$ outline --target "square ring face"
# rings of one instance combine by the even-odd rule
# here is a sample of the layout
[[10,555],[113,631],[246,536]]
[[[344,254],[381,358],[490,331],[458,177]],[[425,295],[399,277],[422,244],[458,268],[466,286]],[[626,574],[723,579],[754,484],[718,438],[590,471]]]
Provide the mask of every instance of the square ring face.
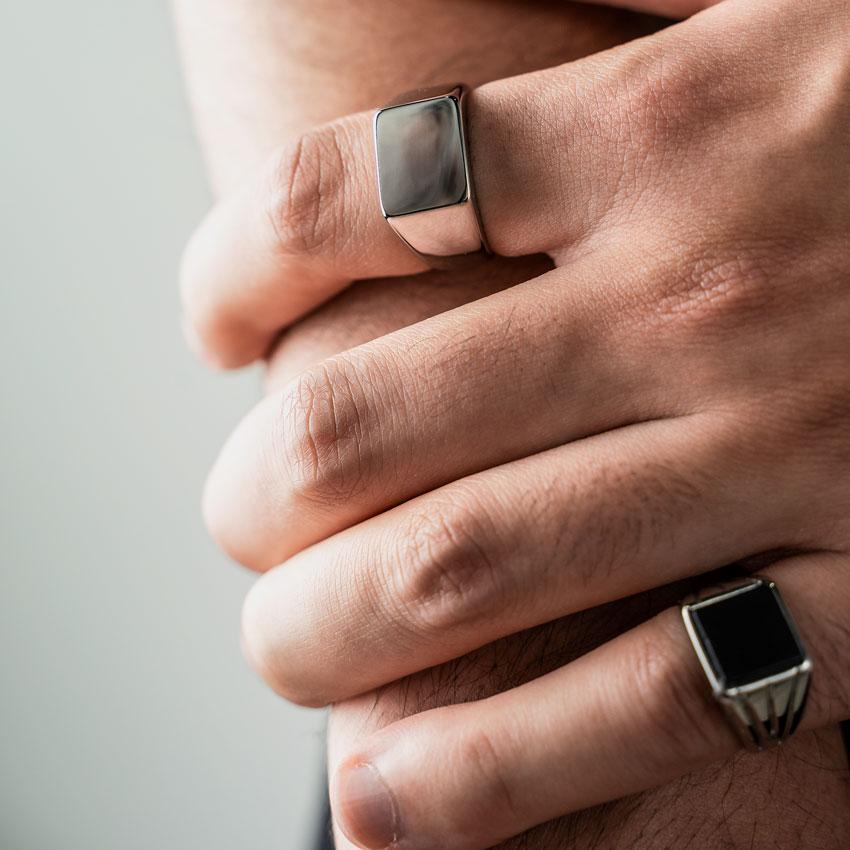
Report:
[[468,198],[468,187],[462,140],[460,108],[457,99],[451,95],[387,108],[378,112],[375,119],[375,138],[381,203],[386,217],[400,216],[461,203]]
[[707,661],[719,686],[724,690],[741,687],[790,670],[802,664],[807,657],[790,617],[775,587],[771,583],[759,581],[749,585],[688,606],[687,613]]

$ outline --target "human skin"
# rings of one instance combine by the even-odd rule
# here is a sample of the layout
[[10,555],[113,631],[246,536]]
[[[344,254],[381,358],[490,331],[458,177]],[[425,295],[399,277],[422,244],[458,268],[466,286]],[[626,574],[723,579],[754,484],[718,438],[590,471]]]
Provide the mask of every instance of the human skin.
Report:
[[[655,850],[693,847],[701,850],[843,848],[850,839],[850,773],[836,728],[800,734],[779,749],[759,754],[743,754],[655,789],[558,819],[498,845],[506,850]],[[334,706],[330,717],[328,761],[332,767],[351,751],[359,740],[401,718],[443,705],[461,703],[504,691],[555,669],[689,593],[694,588],[675,586],[571,617],[496,642],[462,658]],[[435,276],[424,275],[403,282],[409,289],[407,299],[396,298],[398,280],[361,282],[286,333],[271,360],[267,388],[270,393],[282,388],[303,369],[369,337],[377,337],[443,309],[484,294],[493,286],[491,274],[478,282],[471,277],[449,289]],[[336,830],[336,843],[339,850],[352,850],[355,846]]]
[[[563,819],[553,827],[552,842],[563,841],[566,835],[579,847],[601,839],[594,846],[638,846],[663,834],[682,840],[685,833],[704,837],[699,846],[727,846],[754,833],[766,841],[787,841],[791,847],[802,820],[787,814],[788,803],[796,793],[812,805],[825,823],[817,846],[841,846],[842,809],[828,805],[830,799],[839,804],[843,790],[836,736],[827,732],[818,743],[810,736],[801,737],[782,756],[747,757],[699,778],[696,786],[680,783],[580,817]],[[462,662],[448,664],[441,673],[422,676],[382,691],[375,712],[371,696],[353,701],[335,711],[336,743],[346,749],[345,739],[403,714],[441,702],[456,702],[512,686],[549,666],[555,666],[588,644],[574,635],[576,620],[566,620],[544,631],[502,641]],[[274,389],[280,379],[341,350],[498,288],[489,273],[484,281],[469,279],[452,284],[426,279],[363,284],[289,332],[278,350],[270,390]],[[216,167],[214,130],[208,132],[208,145],[222,188],[237,183],[244,163],[263,155],[276,137],[303,129],[289,111],[269,134],[242,157],[232,155],[241,142],[233,141]],[[753,801],[760,776],[766,785],[776,770],[785,777],[769,806],[753,817],[745,803]],[[377,90],[368,102],[369,90],[352,84],[352,103],[334,102],[339,113],[382,100],[392,91]],[[541,272],[541,263],[523,263],[509,267],[498,286]],[[580,618],[582,633],[596,634],[591,644],[608,634],[589,614]],[[728,803],[724,811],[703,812],[700,804],[713,792]],[[606,610],[604,622],[630,626],[630,606],[624,607],[621,621]],[[652,839],[640,836],[640,828],[650,822],[663,829]],[[563,644],[563,635],[571,636],[570,650],[553,653],[550,646]],[[274,116],[280,99],[271,98],[261,106]],[[709,845],[707,837],[720,823],[726,826],[716,835],[717,845]],[[831,774],[811,767],[811,761],[832,768]],[[394,297],[400,286],[407,286],[405,300]],[[528,846],[542,847],[540,832]],[[332,117],[310,114],[303,122]],[[475,666],[484,666],[489,675],[483,679]],[[539,657],[544,646],[549,648],[542,666]],[[264,126],[256,106],[256,127]],[[550,54],[541,65],[558,61]],[[784,811],[780,829],[777,815]],[[398,86],[397,74],[390,82]],[[494,76],[507,72],[500,68]]]

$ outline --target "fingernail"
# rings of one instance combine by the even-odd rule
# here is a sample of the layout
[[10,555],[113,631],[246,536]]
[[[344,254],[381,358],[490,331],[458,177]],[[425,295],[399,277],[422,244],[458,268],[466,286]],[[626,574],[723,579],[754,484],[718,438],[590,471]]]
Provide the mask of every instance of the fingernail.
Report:
[[361,762],[342,766],[337,773],[335,785],[335,815],[338,824],[348,839],[366,850],[384,850],[393,846],[399,838],[399,829],[397,808],[390,790],[373,764]]

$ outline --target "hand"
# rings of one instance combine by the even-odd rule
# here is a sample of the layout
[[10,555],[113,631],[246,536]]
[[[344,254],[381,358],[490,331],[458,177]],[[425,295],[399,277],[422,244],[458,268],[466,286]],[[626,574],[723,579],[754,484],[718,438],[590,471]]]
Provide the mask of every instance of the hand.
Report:
[[[799,734],[778,749],[757,755],[744,754],[651,791],[559,818],[498,846],[503,850],[623,850],[658,850],[658,846],[697,847],[703,850],[818,847],[839,849],[850,843],[850,801],[846,760],[837,728]],[[688,593],[690,588],[668,586],[502,639],[464,657],[335,705],[331,712],[328,759],[335,766],[358,747],[360,741],[396,721],[438,707],[487,698],[549,673],[642,621]],[[405,298],[399,297],[398,280],[360,282],[292,328],[281,340],[269,362],[267,391],[274,394],[303,369],[349,348],[485,295],[532,275],[537,261],[530,259],[468,271],[450,283],[441,275],[422,275],[403,281]],[[351,850],[354,846],[337,829],[336,850]]]
[[[809,719],[823,723],[846,712],[846,672],[822,648],[842,621],[847,495],[835,473],[846,465],[846,352],[839,343],[846,316],[846,197],[836,186],[836,163],[846,131],[846,105],[830,97],[836,86],[808,91],[806,115],[785,100],[802,81],[841,75],[847,11],[830,3],[807,9],[810,19],[785,3],[768,40],[758,7],[728,4],[640,45],[621,50],[609,78],[639,65],[650,79],[637,92],[639,119],[613,101],[603,121],[632,122],[637,155],[607,188],[601,171],[597,191],[567,210],[588,213],[580,234],[548,249],[570,273],[571,287],[560,284],[566,269],[337,359],[301,378],[284,396],[302,433],[263,432],[263,409],[246,423],[229,453],[259,448],[245,478],[226,453],[210,493],[221,496],[223,484],[242,485],[243,524],[225,527],[232,540],[261,533],[251,546],[264,559],[280,526],[275,515],[253,516],[253,478],[280,437],[307,474],[274,467],[257,479],[285,508],[318,503],[310,523],[299,528],[293,548],[443,482],[417,477],[408,463],[412,435],[446,482],[501,462],[503,468],[473,476],[304,552],[257,586],[248,641],[283,687],[310,700],[367,686],[370,676],[394,677],[526,625],[661,581],[771,548],[829,549],[834,554],[788,560],[772,570],[791,599],[820,667]],[[447,822],[464,816],[446,800],[447,740],[525,741],[513,754],[494,748],[495,777],[546,777],[544,790],[529,780],[517,808],[482,820],[495,832],[658,779],[728,751],[731,742],[703,703],[679,634],[663,616],[545,678],[477,707],[433,712],[406,723],[405,748],[439,724],[432,784],[407,776],[398,749],[382,756],[408,829],[420,840],[452,845],[416,821],[424,806],[443,803]],[[647,673],[649,710],[670,691],[684,699],[669,723],[689,733],[660,742],[652,711],[625,711],[612,693],[593,691],[602,671],[632,662],[618,682]],[[572,717],[529,717],[507,736],[499,728],[512,706],[539,707],[584,679],[589,720],[606,714],[614,739],[593,754],[577,745],[599,738]],[[382,465],[370,463],[382,407],[399,387],[386,374],[425,375],[424,364],[434,365],[422,388],[404,385],[404,410],[431,415],[428,432],[401,416],[381,422]],[[308,635],[338,630],[352,663],[333,665],[333,653],[313,658],[315,669],[296,653]],[[443,518],[392,563],[381,563],[392,526],[412,529],[417,516]],[[543,193],[535,230],[502,233],[532,250],[536,236],[553,239],[561,218]],[[470,788],[459,765],[453,775],[467,794],[453,798],[486,812],[499,783]],[[516,544],[529,519],[556,532],[536,554]],[[353,594],[337,622],[310,623],[301,613],[325,610],[315,600],[344,599]],[[498,230],[497,180],[479,190],[489,236]],[[529,379],[494,399],[482,378],[501,380],[522,366]],[[605,92],[625,90],[583,62],[569,70]],[[335,563],[354,554],[358,579],[352,592]],[[458,451],[438,453],[448,433],[476,436]],[[768,155],[784,191],[756,180]],[[788,39],[806,60],[789,75],[784,58]],[[538,753],[533,720],[547,724],[546,753]],[[508,432],[507,425],[528,409],[536,414],[529,426]],[[587,532],[607,519],[614,533],[603,542]],[[692,739],[688,713],[705,720],[703,737]],[[470,364],[454,383],[437,380],[456,373],[459,350]],[[508,348],[519,325],[531,351]],[[290,633],[262,616],[277,606]],[[619,160],[599,144],[592,153],[613,167]],[[363,747],[377,752],[393,738],[386,733]],[[661,222],[671,229],[662,240],[646,229]],[[655,157],[640,156],[641,141],[653,140]],[[475,423],[488,422],[494,437],[482,440]],[[521,187],[547,184],[531,171]],[[369,580],[377,565],[386,569],[384,583]],[[387,632],[400,636],[395,652],[388,652]],[[716,134],[731,141],[717,158]],[[657,156],[665,157],[664,181],[656,174]],[[605,770],[606,763],[629,764],[634,770]],[[634,255],[635,238],[653,262]],[[571,438],[609,431],[572,446]],[[381,641],[372,627],[385,617]],[[734,51],[722,34],[735,30]],[[748,73],[755,55],[762,74]],[[639,745],[622,751],[630,733]],[[531,498],[542,487],[547,505]],[[382,593],[395,580],[398,594]],[[529,368],[546,363],[542,377]],[[506,597],[512,605],[494,617]]]
[[[405,80],[400,74],[424,74],[450,61],[454,72],[471,83],[522,69],[549,65],[639,34],[651,21],[564,4],[495,6],[489,2],[419,3],[414,15],[409,4],[305,4],[291,0],[261,0],[242,7],[218,0],[179,0],[183,46],[192,83],[193,99],[215,188],[224,195],[283,138],[347,110],[380,101],[395,90],[429,82],[426,76]],[[681,846],[691,842],[706,850],[716,839],[724,847],[742,845],[761,847],[806,835],[827,844],[850,836],[844,791],[843,751],[836,734],[801,735],[779,755],[744,759],[618,803],[562,817],[505,844],[502,848],[649,848],[662,839]],[[496,694],[556,668],[648,615],[663,599],[637,598],[506,638],[471,655],[334,707],[329,752],[332,764],[366,732],[427,709]],[[542,273],[549,265],[532,258],[449,276],[420,275],[410,279],[361,282],[294,326],[279,340],[268,364],[267,391],[274,392],[299,372],[332,355]],[[434,23],[441,39],[428,44],[417,21]],[[345,32],[345,41],[309,38],[314,32]],[[522,54],[500,48],[499,39],[508,34],[511,44],[524,43]],[[344,850],[353,846],[337,831],[336,848]],[[357,70],[342,77],[336,72],[341,63]],[[459,37],[455,45],[446,40],[447,31]],[[455,27],[440,24],[444,14]]]
[[[435,84],[448,74],[472,85],[565,62],[658,29],[665,22],[654,18],[558,0],[452,0],[451,4],[440,0],[367,0],[355,3],[339,0],[253,0],[246,4],[227,0],[173,0],[191,103],[215,193],[224,197],[236,191],[251,171],[258,168],[282,142],[341,115],[373,106],[405,90]],[[695,0],[656,0],[682,6],[692,5]]]
[[[813,732],[799,733],[781,747],[757,754],[745,753],[646,792],[580,811],[547,823],[499,845],[500,850],[653,850],[691,847],[700,850],[751,850],[819,848],[837,850],[850,846],[850,795],[847,762],[836,726]],[[548,672],[647,615],[659,599],[637,598],[594,610],[500,641],[472,654],[335,706],[331,712],[328,761],[336,766],[365,739],[398,720],[443,705],[482,699]],[[354,846],[337,829],[336,850],[353,850]],[[662,595],[674,602],[676,588]]]
[[[427,77],[405,80],[400,74],[422,74],[447,62],[467,82],[523,70],[522,64],[545,66],[638,34],[647,21],[563,4],[494,6],[490,2],[418,3],[416,15],[409,4],[304,4],[290,0],[261,0],[242,7],[217,0],[180,0],[184,50],[191,73],[193,98],[216,188],[225,193],[280,140],[335,114],[382,100],[396,89],[429,82]],[[695,842],[706,850],[713,835],[726,846],[763,846],[804,834],[826,843],[850,835],[845,813],[843,751],[836,735],[801,736],[778,757],[745,759],[618,803],[561,818],[501,846],[545,848],[626,847],[643,850],[662,838],[679,845]],[[470,655],[333,708],[330,761],[351,748],[364,732],[427,709],[498,693],[557,667],[649,614],[655,600],[638,598],[507,638]],[[267,391],[274,392],[289,378],[329,356],[542,273],[549,265],[532,258],[449,276],[420,275],[410,279],[361,282],[297,324],[280,339],[268,364]],[[435,25],[441,39],[428,44],[417,21],[426,19]],[[344,42],[301,36],[320,31],[346,33]],[[499,39],[509,32],[511,44],[524,43],[522,55],[500,48]],[[353,847],[342,834],[336,833],[337,850]],[[358,70],[341,78],[336,71],[341,63]],[[441,15],[449,15],[453,28],[441,25]],[[446,41],[447,30],[459,37],[456,44]],[[816,810],[816,829],[806,811]],[[724,803],[705,807],[706,798]],[[424,61],[410,58],[418,50]]]

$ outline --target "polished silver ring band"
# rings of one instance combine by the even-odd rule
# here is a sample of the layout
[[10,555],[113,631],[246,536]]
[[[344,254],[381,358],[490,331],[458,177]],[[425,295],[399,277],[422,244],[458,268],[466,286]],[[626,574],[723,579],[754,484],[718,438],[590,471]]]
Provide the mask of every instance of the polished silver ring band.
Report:
[[800,638],[793,620],[774,582],[765,578],[755,577],[741,584],[716,591],[683,605],[682,614],[688,635],[714,694],[745,746],[751,749],[763,749],[781,742],[795,731],[804,713],[810,682],[812,664]]
[[433,268],[450,268],[486,253],[488,249],[474,196],[467,143],[466,112],[467,87],[460,84],[406,93],[375,113],[374,136],[381,212],[398,236]]

